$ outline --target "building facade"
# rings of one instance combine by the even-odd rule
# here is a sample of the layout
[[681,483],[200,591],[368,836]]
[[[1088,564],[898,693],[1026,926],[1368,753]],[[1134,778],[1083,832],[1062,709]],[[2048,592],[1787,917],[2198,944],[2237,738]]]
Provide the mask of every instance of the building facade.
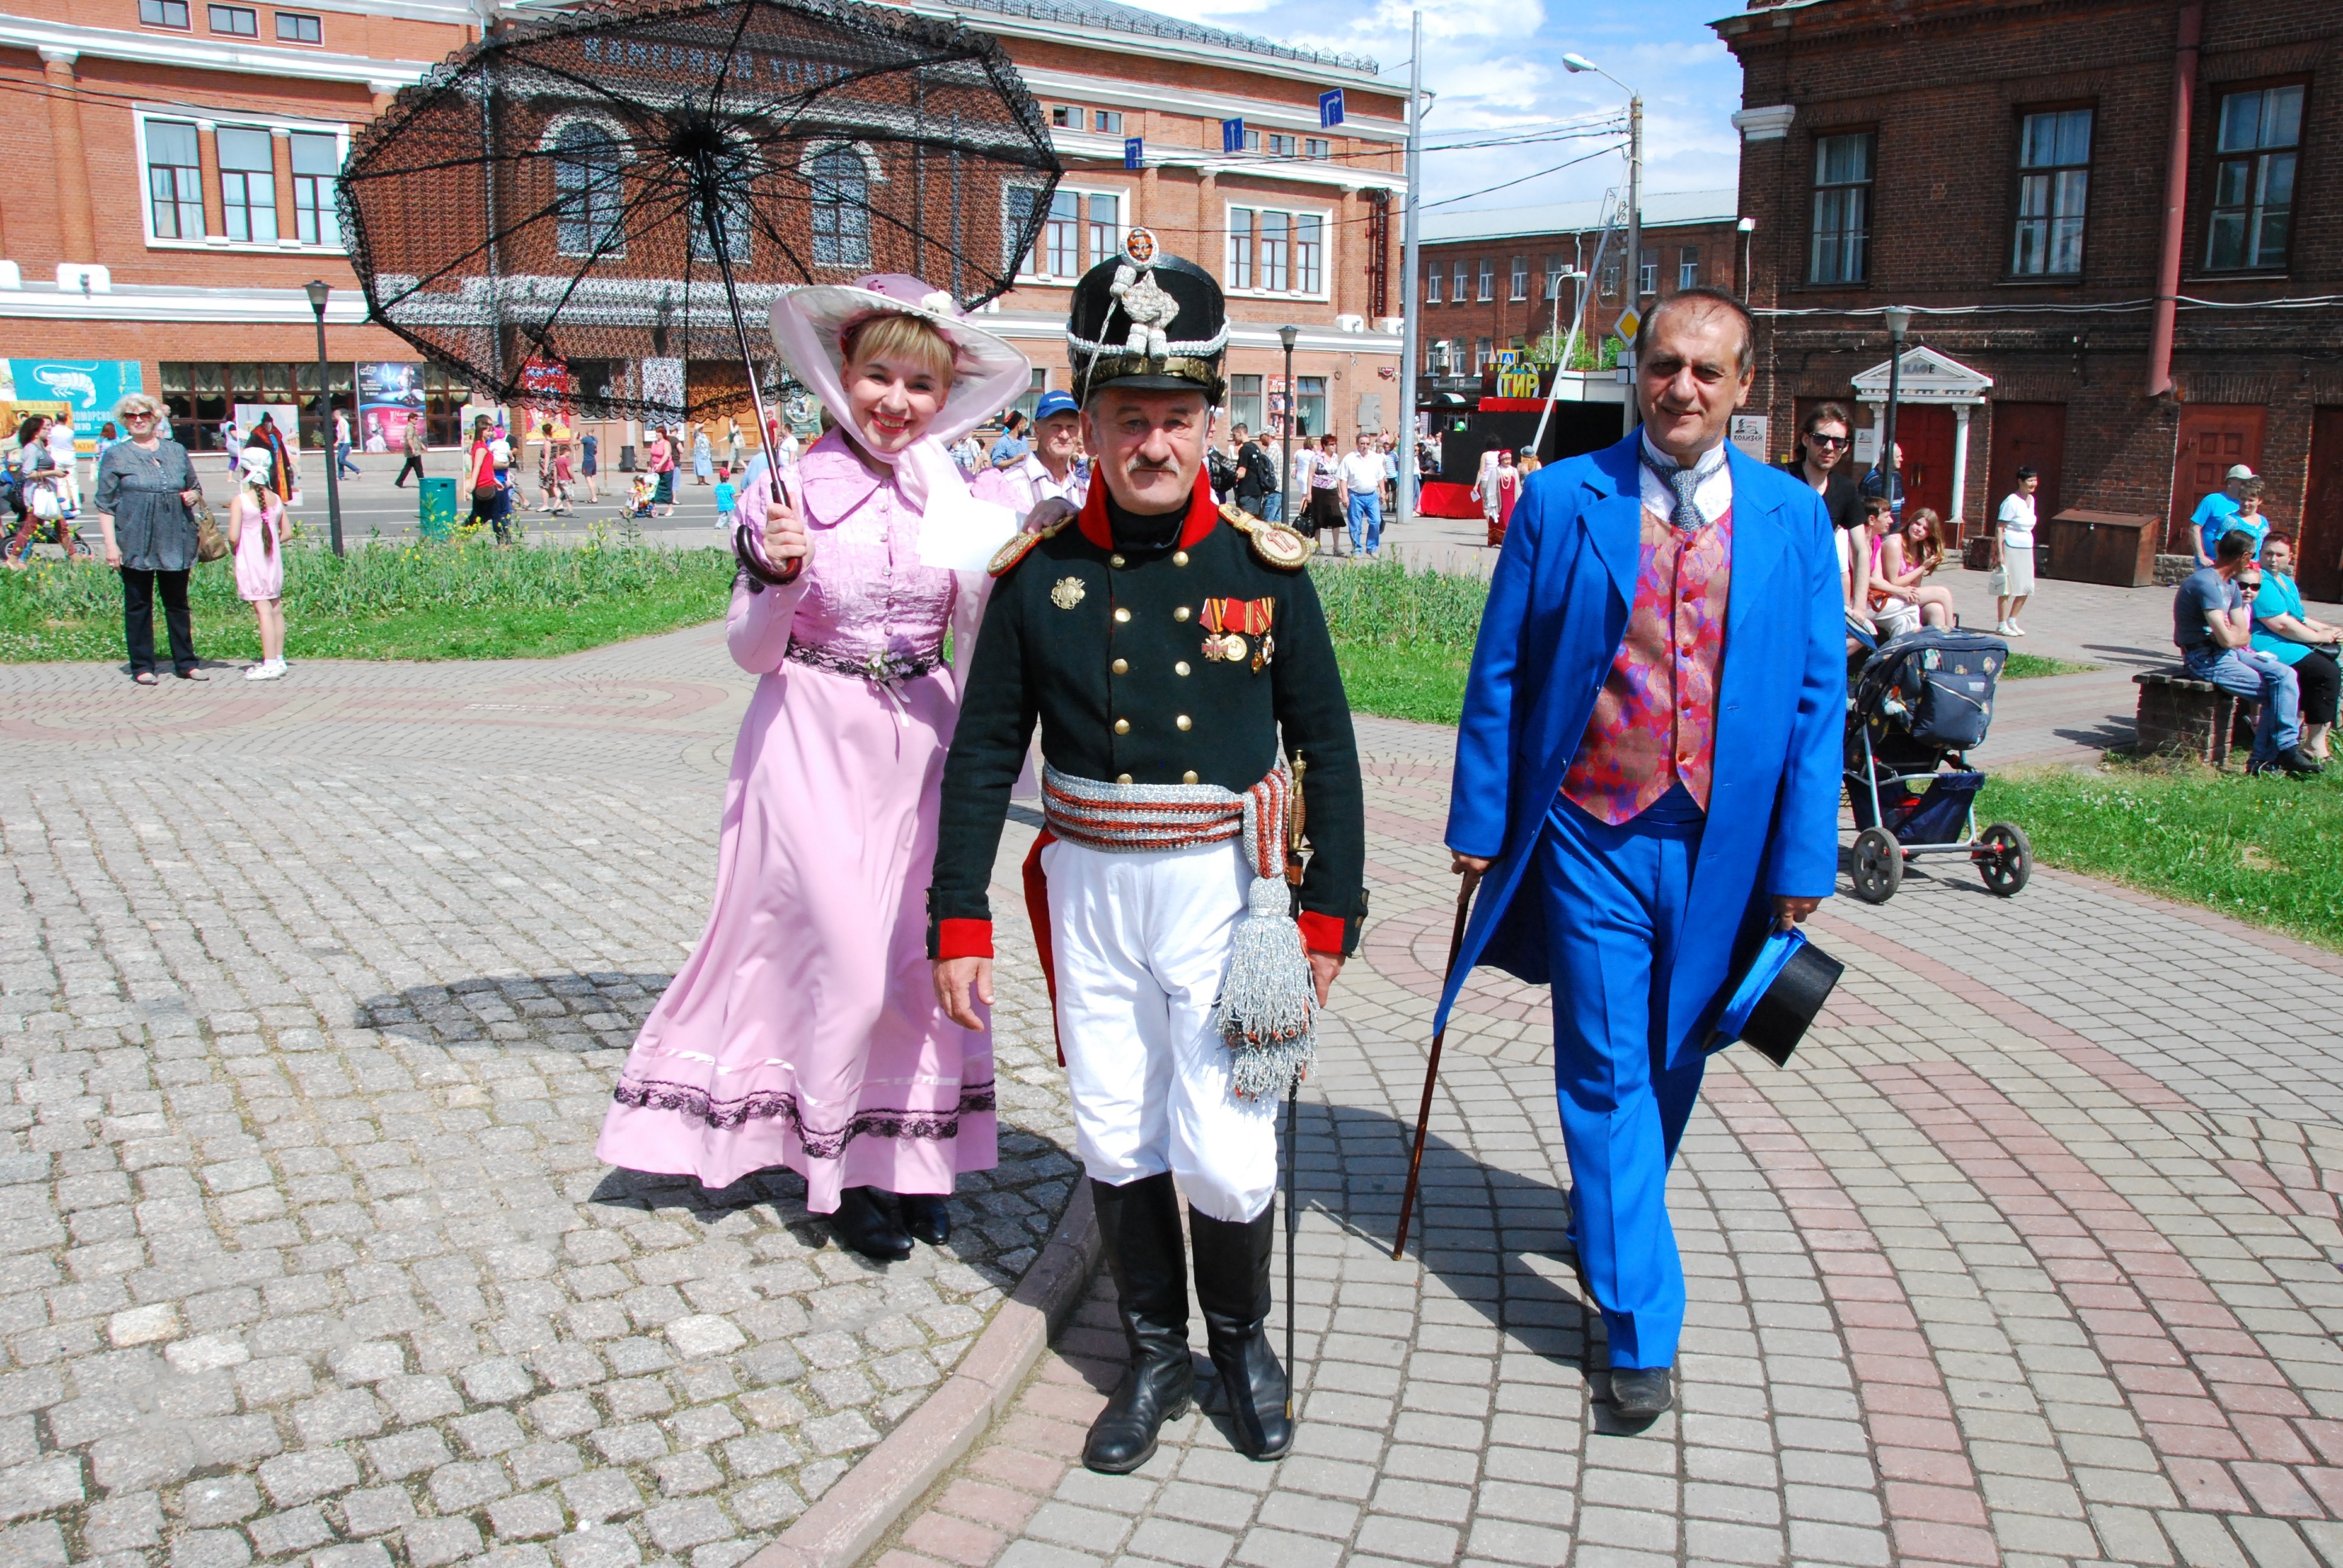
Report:
[[2303,531],[2305,591],[2335,598],[2343,583],[2343,8],[2323,0],[1760,0],[1714,25],[1745,68],[1741,210],[1755,218],[1753,303],[1765,310],[1754,409],[1768,418],[1768,445],[1786,456],[1798,421],[1818,400],[1855,403],[1863,457],[1872,457],[1889,357],[1885,307],[1915,309],[1897,426],[1911,491],[1968,532],[1982,529],[2021,463],[2041,470],[2045,518],[2068,508],[2149,518],[2167,548],[2185,548],[2184,519],[2232,462],[2246,462],[2267,478],[2266,509],[2284,531]]
[[[1426,216],[1419,236],[1422,374],[1438,387],[1477,378],[1499,352],[1526,350],[1552,333],[1568,333],[1574,310],[1580,313],[1580,340],[1598,345],[1628,306],[1624,206],[1614,200]],[[1737,191],[1723,190],[1644,196],[1638,287],[1646,300],[1702,284],[1737,286]],[[1587,274],[1584,289],[1568,274]]]
[[[451,442],[470,392],[386,329],[370,324],[340,234],[332,186],[357,131],[437,63],[481,35],[482,12],[440,0],[67,0],[42,8],[0,0],[0,124],[31,156],[0,211],[0,367],[16,403],[106,410],[132,386],[163,396],[191,446],[212,450],[237,406],[296,407],[312,445],[320,423],[315,319],[304,284],[327,282],[328,383],[337,407],[364,410],[362,432],[397,438],[374,408],[418,406],[434,442]],[[1396,224],[1406,96],[1368,61],[1291,48],[1119,5],[1070,0],[998,0],[994,5],[907,6],[995,34],[1041,104],[1067,172],[1014,289],[987,307],[992,325],[1034,357],[1038,391],[1067,385],[1063,324],[1072,280],[1138,225],[1219,276],[1231,295],[1232,403],[1259,426],[1293,402],[1313,425],[1390,427],[1397,417]],[[1343,89],[1342,123],[1321,125],[1320,94]],[[1290,389],[1277,328],[1300,327]],[[1239,150],[1222,151],[1230,120],[1242,121]]]

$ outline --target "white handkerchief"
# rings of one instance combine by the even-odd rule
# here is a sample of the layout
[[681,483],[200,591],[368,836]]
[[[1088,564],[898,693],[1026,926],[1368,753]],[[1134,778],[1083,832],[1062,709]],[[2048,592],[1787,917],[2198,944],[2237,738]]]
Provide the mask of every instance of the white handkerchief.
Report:
[[923,565],[953,570],[974,571],[985,569],[999,548],[1017,531],[1017,517],[1009,508],[975,498],[964,491],[940,491],[931,497],[921,520],[919,539],[919,558]]

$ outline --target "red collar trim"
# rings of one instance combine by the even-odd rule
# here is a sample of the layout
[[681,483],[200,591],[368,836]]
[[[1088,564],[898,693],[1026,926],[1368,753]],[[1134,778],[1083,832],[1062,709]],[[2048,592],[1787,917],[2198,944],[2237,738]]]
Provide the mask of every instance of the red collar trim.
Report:
[[[1218,508],[1212,498],[1206,473],[1200,467],[1191,504],[1177,543],[1177,548],[1192,548],[1210,533],[1220,520]],[[1076,525],[1085,539],[1100,549],[1112,550],[1111,529],[1105,513],[1107,488],[1093,462],[1092,481]]]

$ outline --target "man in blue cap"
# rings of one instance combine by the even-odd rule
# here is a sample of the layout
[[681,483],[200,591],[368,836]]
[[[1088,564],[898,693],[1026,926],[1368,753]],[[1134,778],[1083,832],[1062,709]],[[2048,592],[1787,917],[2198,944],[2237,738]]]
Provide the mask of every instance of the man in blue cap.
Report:
[[1046,391],[1038,402],[1032,422],[1031,448],[1013,463],[986,470],[971,486],[972,495],[1010,508],[1021,519],[1044,499],[1063,498],[1078,510],[1086,499],[1087,476],[1077,461],[1080,444],[1080,411],[1073,397],[1064,390]]
[[1806,917],[1835,887],[1845,684],[1842,597],[1827,513],[1809,485],[1736,452],[1725,438],[1728,419],[1749,395],[1755,347],[1747,308],[1724,290],[1696,287],[1668,297],[1643,321],[1634,351],[1641,427],[1614,447],[1546,467],[1526,483],[1493,575],[1464,699],[1446,840],[1459,872],[1486,873],[1433,1027],[1442,1028],[1472,967],[1483,961],[1554,990],[1558,1100],[1574,1185],[1572,1231],[1586,1287],[1607,1328],[1611,1402],[1622,1420],[1649,1422],[1673,1404],[1671,1372],[1686,1308],[1683,1270],[1665,1205],[1666,1173],[1697,1097],[1708,1033],[1725,1007],[1734,960]]

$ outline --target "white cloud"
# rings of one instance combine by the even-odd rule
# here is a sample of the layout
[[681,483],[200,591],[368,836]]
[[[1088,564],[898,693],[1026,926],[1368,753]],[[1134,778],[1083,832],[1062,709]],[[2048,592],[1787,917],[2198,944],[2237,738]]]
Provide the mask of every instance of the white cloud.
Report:
[[[1739,142],[1728,118],[1740,101],[1739,69],[1706,24],[1732,5],[1732,0],[1597,0],[1550,9],[1540,0],[1434,0],[1423,5],[1425,86],[1437,96],[1424,126],[1433,139],[1462,131],[1584,117],[1624,108],[1621,90],[1601,75],[1566,73],[1559,57],[1569,50],[1585,55],[1643,94],[1645,103],[1645,186],[1651,190],[1716,189],[1735,184]],[[1306,5],[1266,5],[1261,0],[1185,0],[1176,10],[1182,18],[1227,27],[1302,47],[1370,55],[1389,76],[1404,81],[1410,46],[1411,0],[1314,0]],[[1459,207],[1508,206],[1593,197],[1625,182],[1624,154],[1603,156],[1481,197],[1468,193],[1580,157],[1603,144],[1576,140],[1427,155],[1425,199],[1464,197]]]

